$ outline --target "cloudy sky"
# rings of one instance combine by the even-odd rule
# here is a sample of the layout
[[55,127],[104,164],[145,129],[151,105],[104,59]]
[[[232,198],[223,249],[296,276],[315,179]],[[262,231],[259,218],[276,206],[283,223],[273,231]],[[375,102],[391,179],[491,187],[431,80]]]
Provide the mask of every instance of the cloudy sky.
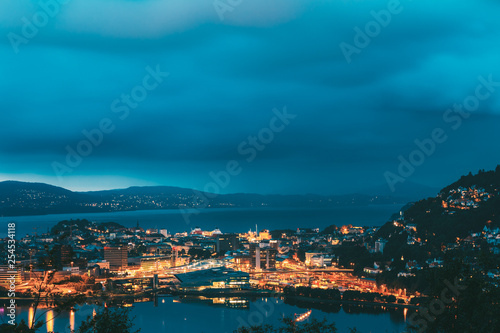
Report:
[[[210,175],[226,171],[228,161],[237,161],[239,173],[220,185],[219,192],[297,193],[342,193],[365,191],[377,187],[388,189],[387,178],[390,174],[396,192],[403,181],[440,188],[466,172],[494,168],[500,161],[500,34],[498,1],[409,1],[315,0],[134,0],[46,0],[39,2],[24,0],[3,0],[0,4],[0,180],[40,181],[77,190],[114,188],[135,185],[169,185],[202,189],[213,180]],[[424,156],[415,140],[426,142],[439,140]],[[400,167],[401,157],[415,164],[410,172]],[[275,115],[287,113],[284,121]]]

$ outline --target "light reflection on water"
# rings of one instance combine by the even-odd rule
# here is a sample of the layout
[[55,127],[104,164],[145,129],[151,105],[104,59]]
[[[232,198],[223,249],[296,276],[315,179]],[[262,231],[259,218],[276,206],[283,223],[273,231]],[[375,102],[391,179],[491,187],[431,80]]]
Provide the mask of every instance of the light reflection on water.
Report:
[[46,322],[47,332],[49,333],[54,331],[54,315],[52,310],[51,310],[46,313]]
[[[241,324],[278,324],[281,318],[309,311],[308,305],[298,303],[288,304],[279,299],[263,298],[249,300],[241,298],[224,299],[220,298],[214,299],[190,297],[162,297],[160,302],[135,300],[131,308],[131,317],[135,317],[134,322],[137,328],[141,328],[141,333],[160,333],[172,332],[187,333],[193,332],[216,333],[232,333]],[[348,332],[350,327],[355,327],[363,333],[371,333],[400,332],[404,330],[407,311],[402,310],[393,310],[371,309],[366,306],[362,307],[344,306],[338,304],[334,305],[312,307],[311,318],[324,319],[335,322],[339,332]],[[96,305],[85,305],[74,311],[63,313],[55,317],[52,311],[47,312],[46,320],[53,318],[40,332],[70,333],[70,329],[78,329],[79,324],[89,316],[95,315]],[[18,320],[23,319],[27,320],[31,312],[28,306],[20,306],[18,313]]]
[[70,329],[73,331],[75,328],[75,312],[76,311],[72,310],[70,312]]
[[35,308],[31,307],[29,309],[28,321],[29,319],[28,323],[28,327],[31,328],[32,326],[34,313],[34,309]]

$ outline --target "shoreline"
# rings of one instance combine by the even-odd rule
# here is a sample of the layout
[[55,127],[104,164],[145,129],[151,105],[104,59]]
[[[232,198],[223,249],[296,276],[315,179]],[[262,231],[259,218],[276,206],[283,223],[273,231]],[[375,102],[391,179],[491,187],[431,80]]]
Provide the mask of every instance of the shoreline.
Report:
[[378,306],[382,306],[394,308],[399,308],[418,309],[419,306],[408,304],[395,303],[375,302],[363,301],[341,300],[325,300],[316,298],[312,298],[301,296],[283,296],[287,298],[300,301],[313,303],[318,304],[340,304],[340,305],[344,304],[361,305]]
[[[107,298],[107,300],[124,299],[133,299],[141,297],[157,297],[162,298],[166,297],[187,296],[191,296],[211,298],[228,297],[280,297],[287,299],[308,303],[312,305],[323,305],[327,304],[372,306],[376,307],[381,306],[399,309],[397,308],[417,309],[420,307],[416,305],[396,303],[376,302],[364,301],[342,300],[334,300],[315,298],[300,296],[288,296],[280,292],[277,292],[265,290],[240,290],[238,291],[204,292],[184,292],[158,293],[150,292],[134,294],[108,294],[101,296]],[[35,300],[35,298],[15,297],[14,299],[22,303],[30,302]],[[99,299],[99,296],[86,296],[85,300]],[[12,298],[6,297],[0,297],[0,302],[4,300],[9,300]]]

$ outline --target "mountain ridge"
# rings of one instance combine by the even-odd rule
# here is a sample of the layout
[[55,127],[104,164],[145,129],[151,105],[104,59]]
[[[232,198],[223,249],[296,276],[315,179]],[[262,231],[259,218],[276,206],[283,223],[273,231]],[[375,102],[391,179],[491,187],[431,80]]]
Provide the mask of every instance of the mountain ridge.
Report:
[[[486,228],[491,229],[500,228],[500,165],[495,170],[489,171],[480,170],[477,174],[470,173],[442,189],[436,196],[423,199],[413,203],[402,209],[405,213],[399,218],[388,222],[379,229],[376,236],[388,240],[387,248],[394,257],[403,256],[407,258],[423,258],[425,253],[432,253],[437,256],[441,253],[441,249],[454,244],[459,240],[463,240],[473,233],[480,233]],[[420,244],[416,248],[409,244]]]
[[63,213],[82,213],[166,209],[211,208],[251,207],[293,207],[297,206],[312,207],[329,207],[376,204],[405,204],[408,199],[389,196],[373,196],[362,194],[334,195],[320,195],[314,194],[292,195],[243,193],[219,194],[204,192],[186,188],[167,186],[133,186],[126,188],[95,191],[79,192],[48,184],[37,182],[23,182],[10,180],[0,182],[0,215],[9,216],[58,214]]

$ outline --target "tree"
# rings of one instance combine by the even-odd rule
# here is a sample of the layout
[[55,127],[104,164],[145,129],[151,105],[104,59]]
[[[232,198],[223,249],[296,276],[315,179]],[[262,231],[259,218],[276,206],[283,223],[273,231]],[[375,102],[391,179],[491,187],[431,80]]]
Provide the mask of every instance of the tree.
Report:
[[8,324],[4,324],[0,325],[0,332],[5,333],[33,333],[37,331],[42,325],[43,327],[43,322],[41,322],[37,323],[35,327],[30,328],[23,319],[18,323],[15,325]]
[[142,256],[143,254],[147,252],[147,248],[145,245],[141,244],[140,244],[135,247],[135,248],[130,251],[130,257]]
[[[30,327],[34,328],[43,326],[46,323],[41,319],[48,311],[54,311],[56,317],[65,311],[70,311],[77,304],[82,303],[85,299],[84,295],[68,296],[70,295],[63,295],[52,282],[53,282],[55,271],[45,271],[41,278],[36,278],[33,288],[34,292],[33,313],[33,318],[31,323],[28,323]],[[40,304],[50,304],[53,305],[37,316],[37,311]]]
[[[63,312],[72,310],[76,304],[82,303],[85,299],[83,295],[70,296],[66,295],[63,296],[52,282],[54,277],[55,271],[45,271],[42,276],[35,279],[32,293],[34,298],[33,305],[33,314],[31,322],[26,323],[23,319],[14,325],[7,325],[10,327],[0,326],[0,332],[33,333],[38,331],[46,322],[43,318],[46,313],[50,311],[54,311],[53,319],[58,316]],[[39,309],[40,304],[52,305],[46,308],[40,313]]]
[[500,332],[500,301],[500,289],[490,282],[486,280],[483,274],[475,269],[462,258],[458,258],[446,263],[443,269],[438,270],[430,289],[428,298],[414,301],[421,306],[417,313],[410,317],[408,330],[412,332],[449,333],[493,333]]
[[112,308],[104,307],[97,312],[95,316],[88,316],[86,320],[82,322],[77,332],[78,333],[137,333],[141,330],[132,331],[134,325],[132,320],[136,317],[130,318],[128,309],[124,308]]
[[387,298],[387,302],[392,303],[396,302],[396,297],[393,295],[389,295]]
[[454,298],[453,302],[445,308],[443,313],[437,316],[435,320],[429,323],[427,330],[431,332],[456,333],[473,333],[477,332],[492,333],[500,331],[500,320],[499,316],[500,310],[500,289],[485,282],[482,277],[473,273],[472,277],[468,277],[463,283],[466,287],[458,296]]
[[[52,320],[64,312],[70,311],[78,304],[84,303],[85,295],[64,295],[53,282],[56,271],[53,266],[56,260],[54,251],[50,251],[45,247],[46,260],[39,263],[38,268],[43,269],[43,273],[34,275],[34,277],[30,283],[34,283],[30,290],[30,294],[34,299],[32,304],[33,310],[33,314],[31,322],[26,323],[26,321],[22,320],[14,325],[10,325],[6,328],[0,326],[0,332],[33,333],[38,331],[46,322],[43,318],[46,313],[50,311],[54,312]],[[47,305],[42,312],[39,308],[41,304]]]

